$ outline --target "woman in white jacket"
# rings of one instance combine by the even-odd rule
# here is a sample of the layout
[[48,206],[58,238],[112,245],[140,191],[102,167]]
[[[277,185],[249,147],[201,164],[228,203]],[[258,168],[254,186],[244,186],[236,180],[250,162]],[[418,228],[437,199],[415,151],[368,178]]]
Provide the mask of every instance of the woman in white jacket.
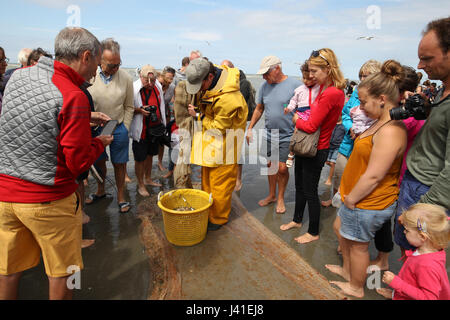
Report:
[[[134,105],[135,108],[134,115],[130,128],[129,135],[133,142],[132,146],[135,162],[135,170],[138,183],[138,193],[142,196],[150,196],[145,185],[162,186],[151,179],[151,172],[153,161],[153,156],[158,154],[159,147],[161,142],[159,137],[150,135],[146,127],[154,125],[166,125],[165,106],[162,87],[156,80],[156,69],[150,65],[145,65],[140,72],[140,78],[133,83]],[[156,118],[150,116],[149,106],[156,106]]]

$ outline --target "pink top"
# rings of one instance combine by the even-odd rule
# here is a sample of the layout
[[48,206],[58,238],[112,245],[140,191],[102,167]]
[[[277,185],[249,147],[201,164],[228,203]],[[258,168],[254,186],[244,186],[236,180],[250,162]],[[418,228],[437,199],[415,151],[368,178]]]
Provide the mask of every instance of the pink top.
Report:
[[375,121],[375,120],[368,117],[360,107],[361,106],[356,106],[350,110],[350,116],[352,119],[353,124],[352,127],[353,132],[357,135],[359,135],[362,133],[372,125]]
[[[303,84],[295,89],[294,94],[294,95],[291,99],[289,104],[287,108],[291,113],[295,108],[296,107],[300,107],[311,106],[312,103],[316,98],[318,94],[320,89],[320,85],[316,85],[312,87],[307,87],[307,86]],[[311,98],[310,95],[310,91],[311,93]]]
[[390,285],[394,290],[393,300],[450,300],[450,286],[446,268],[446,252],[442,250],[432,253],[417,255],[413,255],[413,251],[409,250],[405,251],[406,260],[400,271],[398,276],[394,276],[394,278]]
[[406,126],[407,130],[407,147],[406,147],[403,159],[402,167],[400,172],[399,181],[399,185],[401,184],[404,174],[407,168],[406,161],[406,157],[409,150],[416,136],[424,124],[426,120],[417,120],[412,117],[409,118],[404,120],[403,121]]

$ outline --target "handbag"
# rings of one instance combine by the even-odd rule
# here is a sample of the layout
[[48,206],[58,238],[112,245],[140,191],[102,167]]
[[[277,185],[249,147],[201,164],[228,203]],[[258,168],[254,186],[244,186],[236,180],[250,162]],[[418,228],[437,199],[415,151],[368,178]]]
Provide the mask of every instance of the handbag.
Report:
[[317,148],[319,140],[320,134],[320,128],[318,128],[316,132],[309,134],[299,129],[295,130],[290,142],[289,149],[293,153],[298,156],[305,157],[314,157],[317,153]]
[[[298,129],[295,130],[290,142],[289,149],[293,153],[298,156],[305,157],[315,157],[317,153],[317,148],[319,140],[320,134],[320,127],[315,132],[310,134]],[[323,85],[321,85],[319,89],[319,95],[315,98],[314,103],[317,103],[319,97],[322,93]],[[311,107],[311,89],[309,92],[309,103]]]

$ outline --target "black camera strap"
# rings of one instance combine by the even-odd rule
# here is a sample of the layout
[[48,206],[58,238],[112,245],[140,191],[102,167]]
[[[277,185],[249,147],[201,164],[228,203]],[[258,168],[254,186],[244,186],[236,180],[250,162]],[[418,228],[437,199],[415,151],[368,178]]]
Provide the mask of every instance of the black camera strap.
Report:
[[147,105],[149,104],[149,100],[153,92],[155,92],[155,96],[157,101],[158,108],[160,109],[160,101],[158,97],[158,95],[156,91],[154,86],[153,86],[151,91],[149,92],[146,91],[148,90],[142,90],[141,92],[143,96],[144,99],[145,97],[145,100],[143,100],[143,105]]

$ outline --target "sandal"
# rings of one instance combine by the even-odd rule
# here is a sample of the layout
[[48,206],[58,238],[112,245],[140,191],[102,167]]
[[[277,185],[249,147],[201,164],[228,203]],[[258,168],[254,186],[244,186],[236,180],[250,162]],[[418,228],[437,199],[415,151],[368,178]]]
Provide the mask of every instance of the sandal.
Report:
[[[106,192],[105,194],[98,196],[100,195],[95,194],[91,194],[89,195],[85,201],[86,206],[87,205],[89,205],[95,203],[97,201],[106,197]],[[86,200],[91,200],[89,201],[91,202],[87,202]]]
[[[129,202],[122,202],[117,205],[119,205],[119,209],[120,213],[125,213],[129,212],[129,211],[131,208],[131,206]],[[128,209],[124,211],[122,211],[122,209],[127,208],[128,206]]]

